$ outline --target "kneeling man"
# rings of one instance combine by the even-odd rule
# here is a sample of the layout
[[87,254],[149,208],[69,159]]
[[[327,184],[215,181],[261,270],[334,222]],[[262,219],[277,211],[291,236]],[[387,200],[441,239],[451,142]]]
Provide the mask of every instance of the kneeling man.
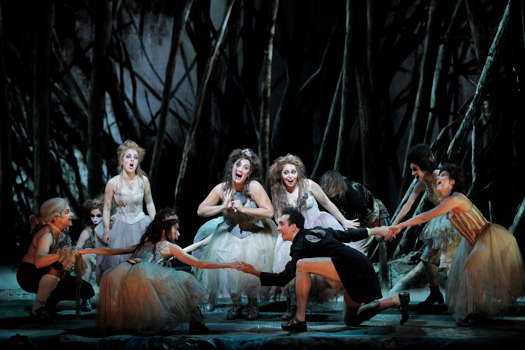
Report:
[[[243,263],[239,270],[259,277],[262,285],[284,286],[295,277],[297,308],[295,315],[292,319],[282,324],[282,329],[293,332],[300,332],[308,330],[305,318],[306,306],[311,284],[311,274],[316,274],[337,281],[341,281],[345,290],[344,297],[346,308],[344,319],[347,326],[356,326],[369,319],[380,311],[390,307],[399,307],[402,314],[401,325],[408,319],[408,313],[409,293],[401,293],[382,300],[378,300],[382,295],[378,279],[372,264],[365,255],[343,243],[361,240],[373,234],[388,239],[392,236],[387,227],[349,229],[345,231],[341,231],[325,228],[304,229],[304,217],[296,208],[286,207],[279,218],[277,231],[281,234],[283,239],[292,242],[290,253],[291,260],[280,273],[259,272],[250,264]],[[368,307],[358,313],[359,306],[375,301],[374,308]]]

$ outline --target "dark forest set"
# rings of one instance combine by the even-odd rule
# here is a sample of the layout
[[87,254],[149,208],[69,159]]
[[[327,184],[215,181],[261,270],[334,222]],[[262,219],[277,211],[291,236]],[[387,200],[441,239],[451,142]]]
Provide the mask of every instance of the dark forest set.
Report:
[[[126,1],[107,0],[87,1],[0,1],[0,151],[0,218],[8,253],[5,261],[18,261],[31,235],[27,219],[47,197],[64,196],[78,214],[83,201],[103,193],[106,181],[117,172],[116,148],[123,140],[132,139],[147,149],[142,167],[149,176],[156,207],[177,206],[188,242],[203,220],[195,215],[198,204],[222,177],[224,163],[231,149],[249,146],[261,156],[264,176],[272,160],[287,153],[297,154],[304,160],[309,177],[315,180],[328,169],[336,169],[353,180],[364,183],[386,205],[392,215],[412,189],[406,156],[408,148],[417,143],[429,143],[440,162],[451,161],[463,165],[470,179],[469,196],[490,220],[500,223],[514,233],[523,250],[523,219],[525,187],[520,167],[524,158],[525,6],[524,1],[458,0],[257,1],[247,0]],[[396,255],[420,248],[416,230],[410,230],[388,250]]]

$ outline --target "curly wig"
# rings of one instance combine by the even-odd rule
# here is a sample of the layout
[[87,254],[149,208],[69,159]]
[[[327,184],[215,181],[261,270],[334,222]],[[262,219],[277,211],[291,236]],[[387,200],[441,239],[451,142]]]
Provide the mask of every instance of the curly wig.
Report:
[[247,194],[247,187],[249,183],[253,180],[258,180],[260,175],[261,167],[261,163],[259,158],[255,152],[249,148],[239,149],[235,149],[231,152],[225,165],[223,180],[224,184],[223,188],[224,192],[232,187],[232,169],[234,165],[238,160],[243,159],[250,161],[250,172],[244,184],[243,190],[242,192]]
[[287,154],[276,159],[270,167],[268,171],[268,186],[271,191],[272,202],[277,213],[279,215],[285,207],[289,205],[286,198],[286,189],[282,180],[282,176],[281,174],[283,169],[286,164],[290,164],[296,167],[298,176],[297,179],[297,185],[299,188],[298,199],[296,205],[295,205],[300,211],[304,209],[306,202],[305,194],[307,182],[306,172],[304,164],[298,156],[290,154]]

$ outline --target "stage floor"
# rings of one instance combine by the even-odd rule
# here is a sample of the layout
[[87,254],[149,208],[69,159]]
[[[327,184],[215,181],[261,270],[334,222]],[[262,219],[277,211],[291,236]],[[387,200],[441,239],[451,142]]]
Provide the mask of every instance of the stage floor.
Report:
[[408,323],[399,326],[399,311],[390,309],[357,327],[346,327],[342,321],[342,299],[323,305],[310,305],[307,317],[309,332],[293,334],[280,330],[280,317],[284,305],[283,301],[267,301],[260,306],[260,319],[252,321],[241,319],[230,321],[226,320],[226,314],[229,307],[228,300],[221,299],[214,312],[203,312],[210,332],[206,334],[189,335],[186,325],[167,334],[140,335],[126,334],[107,334],[96,328],[96,310],[77,316],[72,302],[60,302],[57,319],[53,324],[45,325],[36,323],[27,316],[34,296],[19,289],[13,281],[14,276],[3,273],[0,277],[0,342],[2,349],[40,349],[45,348],[77,350],[84,349],[235,349],[320,349],[324,350],[341,348],[350,349],[477,349],[482,345],[494,349],[522,349],[525,342],[525,300],[520,300],[515,310],[510,314],[488,320],[474,328],[458,328],[444,306],[437,306],[421,310],[415,305],[426,296],[424,290],[412,290],[411,314]]

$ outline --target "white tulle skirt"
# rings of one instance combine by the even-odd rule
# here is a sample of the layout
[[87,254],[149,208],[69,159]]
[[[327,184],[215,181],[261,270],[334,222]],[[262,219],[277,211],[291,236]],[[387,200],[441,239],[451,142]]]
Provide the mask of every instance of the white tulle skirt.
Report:
[[[117,218],[111,228],[110,235],[110,241],[107,247],[110,248],[126,248],[138,244],[147,227],[151,221],[150,216],[144,216],[141,220],[133,224],[129,224]],[[107,271],[130,258],[132,254],[120,254],[122,255],[102,256],[97,262],[97,279],[100,280],[101,276]],[[99,225],[102,231],[103,231],[103,225]]]
[[449,272],[447,294],[447,304],[455,320],[460,320],[472,313],[479,313],[487,315],[493,315],[501,313],[508,309],[516,298],[523,295],[524,279],[524,273],[522,257],[514,236],[502,226],[495,224],[489,224],[485,230],[478,238],[474,245],[470,245],[468,241],[462,238]]
[[[273,260],[273,252],[275,244],[275,233],[252,233],[243,238],[241,238],[226,231],[218,230],[214,235],[206,247],[201,256],[204,260],[222,263],[241,261],[251,264],[259,271],[271,271]],[[246,295],[250,297],[255,297],[264,295],[268,288],[261,288],[260,281],[258,277],[232,269],[198,269],[196,276],[203,284],[209,292],[210,297],[224,297],[233,294]]]
[[137,332],[152,331],[169,331],[189,320],[196,307],[204,301],[205,290],[192,274],[147,262],[141,262],[134,265],[124,262],[109,271],[102,277],[97,312],[97,323],[100,328],[114,330],[129,330]]

